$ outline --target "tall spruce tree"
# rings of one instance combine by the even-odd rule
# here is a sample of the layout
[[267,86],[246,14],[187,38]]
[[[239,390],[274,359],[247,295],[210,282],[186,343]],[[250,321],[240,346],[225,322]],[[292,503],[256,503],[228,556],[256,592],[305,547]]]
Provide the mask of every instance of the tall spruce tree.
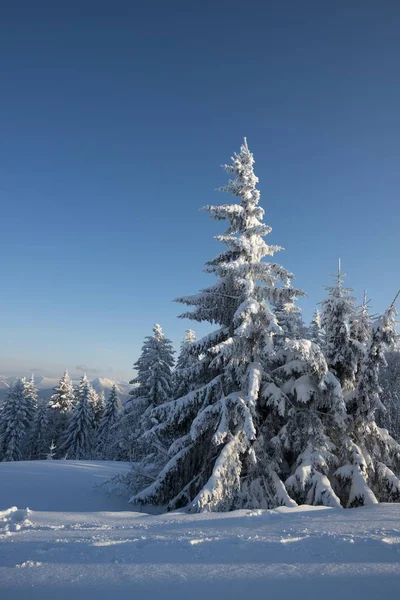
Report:
[[159,421],[154,430],[168,438],[172,429],[175,438],[169,449],[169,459],[154,482],[132,496],[132,502],[162,504],[172,509],[186,505],[191,511],[212,510],[227,510],[244,506],[261,506],[291,502],[283,492],[266,454],[258,407],[263,386],[271,377],[264,367],[266,356],[273,349],[273,335],[282,333],[270,306],[289,301],[300,293],[288,286],[293,276],[279,264],[261,260],[266,256],[272,256],[280,247],[267,245],[263,239],[272,229],[263,223],[264,210],[259,206],[260,194],[256,187],[258,180],[253,171],[254,160],[245,140],[239,152],[225,168],[234,177],[223,190],[234,195],[238,203],[204,207],[214,219],[228,221],[228,229],[216,238],[228,248],[217,257],[207,263],[207,271],[217,276],[217,283],[196,295],[177,300],[195,309],[181,317],[218,325],[218,329],[192,345],[192,351],[201,357],[200,364],[195,366],[191,378],[196,388],[181,398],[163,404],[152,411],[152,417]]
[[91,389],[90,385],[84,376],[79,384],[79,399],[73,410],[68,422],[63,443],[60,450],[61,455],[71,459],[79,460],[80,459],[90,459],[92,455],[94,439],[94,416],[92,407],[90,401]]
[[24,452],[26,452],[27,433],[31,424],[31,415],[32,407],[26,395],[26,381],[23,379],[18,379],[12,387],[7,395],[1,412],[0,427],[0,459],[3,461],[17,461],[25,459]]

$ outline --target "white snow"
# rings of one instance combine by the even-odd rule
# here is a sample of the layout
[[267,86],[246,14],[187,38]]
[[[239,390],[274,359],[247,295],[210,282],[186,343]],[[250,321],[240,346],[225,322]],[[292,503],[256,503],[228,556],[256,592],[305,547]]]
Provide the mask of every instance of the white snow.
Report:
[[116,495],[109,496],[110,485],[102,485],[121,472],[129,470],[130,466],[128,463],[101,461],[46,460],[40,461],[0,462],[0,512],[16,505],[19,509],[28,507],[34,511],[80,512],[89,511],[108,511],[131,510],[128,500]]
[[270,510],[244,510],[227,513],[182,514],[178,512],[154,516],[129,511],[124,497],[108,497],[106,487],[95,490],[92,486],[129,467],[124,463],[77,461],[0,462],[0,598],[7,600],[80,600],[130,599],[203,600],[257,598],[347,600],[361,598],[368,600],[399,597],[400,590],[400,504],[384,504],[354,509],[339,509],[303,506]]

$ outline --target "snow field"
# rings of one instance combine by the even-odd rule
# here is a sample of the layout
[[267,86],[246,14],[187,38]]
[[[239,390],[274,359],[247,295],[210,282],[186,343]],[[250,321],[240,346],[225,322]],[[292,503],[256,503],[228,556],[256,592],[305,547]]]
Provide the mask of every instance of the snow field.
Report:
[[397,598],[400,593],[400,504],[384,504],[350,510],[315,507],[280,508],[272,510],[244,510],[227,513],[205,513],[190,515],[178,512],[155,516],[122,510],[125,498],[108,496],[106,487],[93,489],[93,484],[129,467],[123,464],[82,461],[40,461],[29,463],[0,463],[0,597],[9,600],[81,599],[162,598],[167,600],[240,599],[250,594],[257,598],[301,599],[305,598],[378,600],[385,597]]

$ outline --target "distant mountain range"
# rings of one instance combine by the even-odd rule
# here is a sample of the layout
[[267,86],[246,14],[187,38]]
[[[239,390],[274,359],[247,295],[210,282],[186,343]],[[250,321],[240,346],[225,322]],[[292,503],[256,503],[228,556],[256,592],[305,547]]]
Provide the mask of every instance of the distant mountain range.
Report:
[[[90,382],[94,389],[98,392],[104,391],[106,397],[114,384],[116,385],[117,391],[121,401],[124,403],[129,398],[129,391],[133,388],[128,382],[122,381],[116,381],[106,378],[97,377]],[[58,386],[59,379],[35,375],[35,383],[39,391],[39,397],[45,400],[49,399],[53,392],[54,387]],[[16,379],[15,377],[7,377],[0,375],[0,402],[4,399],[9,390],[14,383]],[[80,378],[72,378],[74,384],[78,382]]]

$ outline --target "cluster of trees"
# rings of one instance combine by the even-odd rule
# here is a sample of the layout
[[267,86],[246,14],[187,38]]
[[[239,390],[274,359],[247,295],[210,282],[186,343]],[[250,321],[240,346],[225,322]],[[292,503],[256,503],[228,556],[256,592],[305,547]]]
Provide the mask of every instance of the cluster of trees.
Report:
[[296,300],[305,294],[293,286],[294,275],[272,258],[281,247],[267,244],[264,239],[272,229],[264,223],[252,154],[245,141],[226,169],[232,177],[222,191],[234,195],[235,203],[204,207],[214,219],[228,222],[224,233],[216,237],[226,248],[206,265],[206,270],[216,276],[214,284],[195,295],[177,299],[189,308],[180,317],[211,324],[214,331],[197,341],[193,330],[187,330],[175,365],[173,345],[158,324],[145,340],[140,357],[134,365],[136,372],[130,399],[122,410],[114,387],[106,403],[83,377],[75,390],[66,372],[48,403],[38,405],[34,380],[19,379],[5,401],[0,417],[0,460],[36,459],[45,457],[83,459],[94,458],[132,461],[132,470],[121,480],[132,491],[132,503],[157,504],[171,510],[186,506],[189,511],[265,508],[303,504],[351,507],[383,501],[400,501],[400,416],[399,408],[400,360],[394,301],[380,317],[370,317],[366,296],[360,307],[345,284],[340,267],[309,327],[305,325]]
[[49,401],[39,402],[33,375],[29,380],[22,378],[18,379],[9,392],[1,409],[0,416],[0,461],[31,460],[49,458],[89,459],[91,458],[108,459],[114,458],[116,441],[114,433],[122,414],[122,408],[114,385],[106,402],[104,393],[99,394],[93,389],[85,374],[75,389],[67,371],[65,372]]
[[[399,431],[396,388],[400,378],[394,301],[379,318],[370,318],[366,298],[360,307],[346,286],[340,268],[310,326],[305,327],[296,300],[304,293],[293,286],[294,276],[271,257],[282,248],[265,243],[264,238],[272,229],[263,222],[264,211],[259,204],[258,180],[253,169],[254,159],[245,141],[226,169],[232,177],[223,191],[234,195],[235,203],[204,207],[215,220],[227,221],[227,229],[216,238],[226,246],[222,253],[207,263],[206,270],[216,276],[216,281],[198,294],[177,299],[190,308],[181,317],[212,324],[214,331],[196,342],[193,331],[188,331],[174,371],[172,346],[158,325],[144,344],[141,356],[135,365],[137,374],[131,400],[122,419],[125,424],[125,451],[134,461],[132,471],[123,480],[132,490],[132,503],[161,505],[170,510],[185,507],[191,511],[217,511],[248,507],[270,508],[279,505],[293,506],[300,503],[350,507],[382,501],[400,501],[400,446],[383,425],[397,435]],[[385,410],[384,397],[389,398],[390,410]]]

